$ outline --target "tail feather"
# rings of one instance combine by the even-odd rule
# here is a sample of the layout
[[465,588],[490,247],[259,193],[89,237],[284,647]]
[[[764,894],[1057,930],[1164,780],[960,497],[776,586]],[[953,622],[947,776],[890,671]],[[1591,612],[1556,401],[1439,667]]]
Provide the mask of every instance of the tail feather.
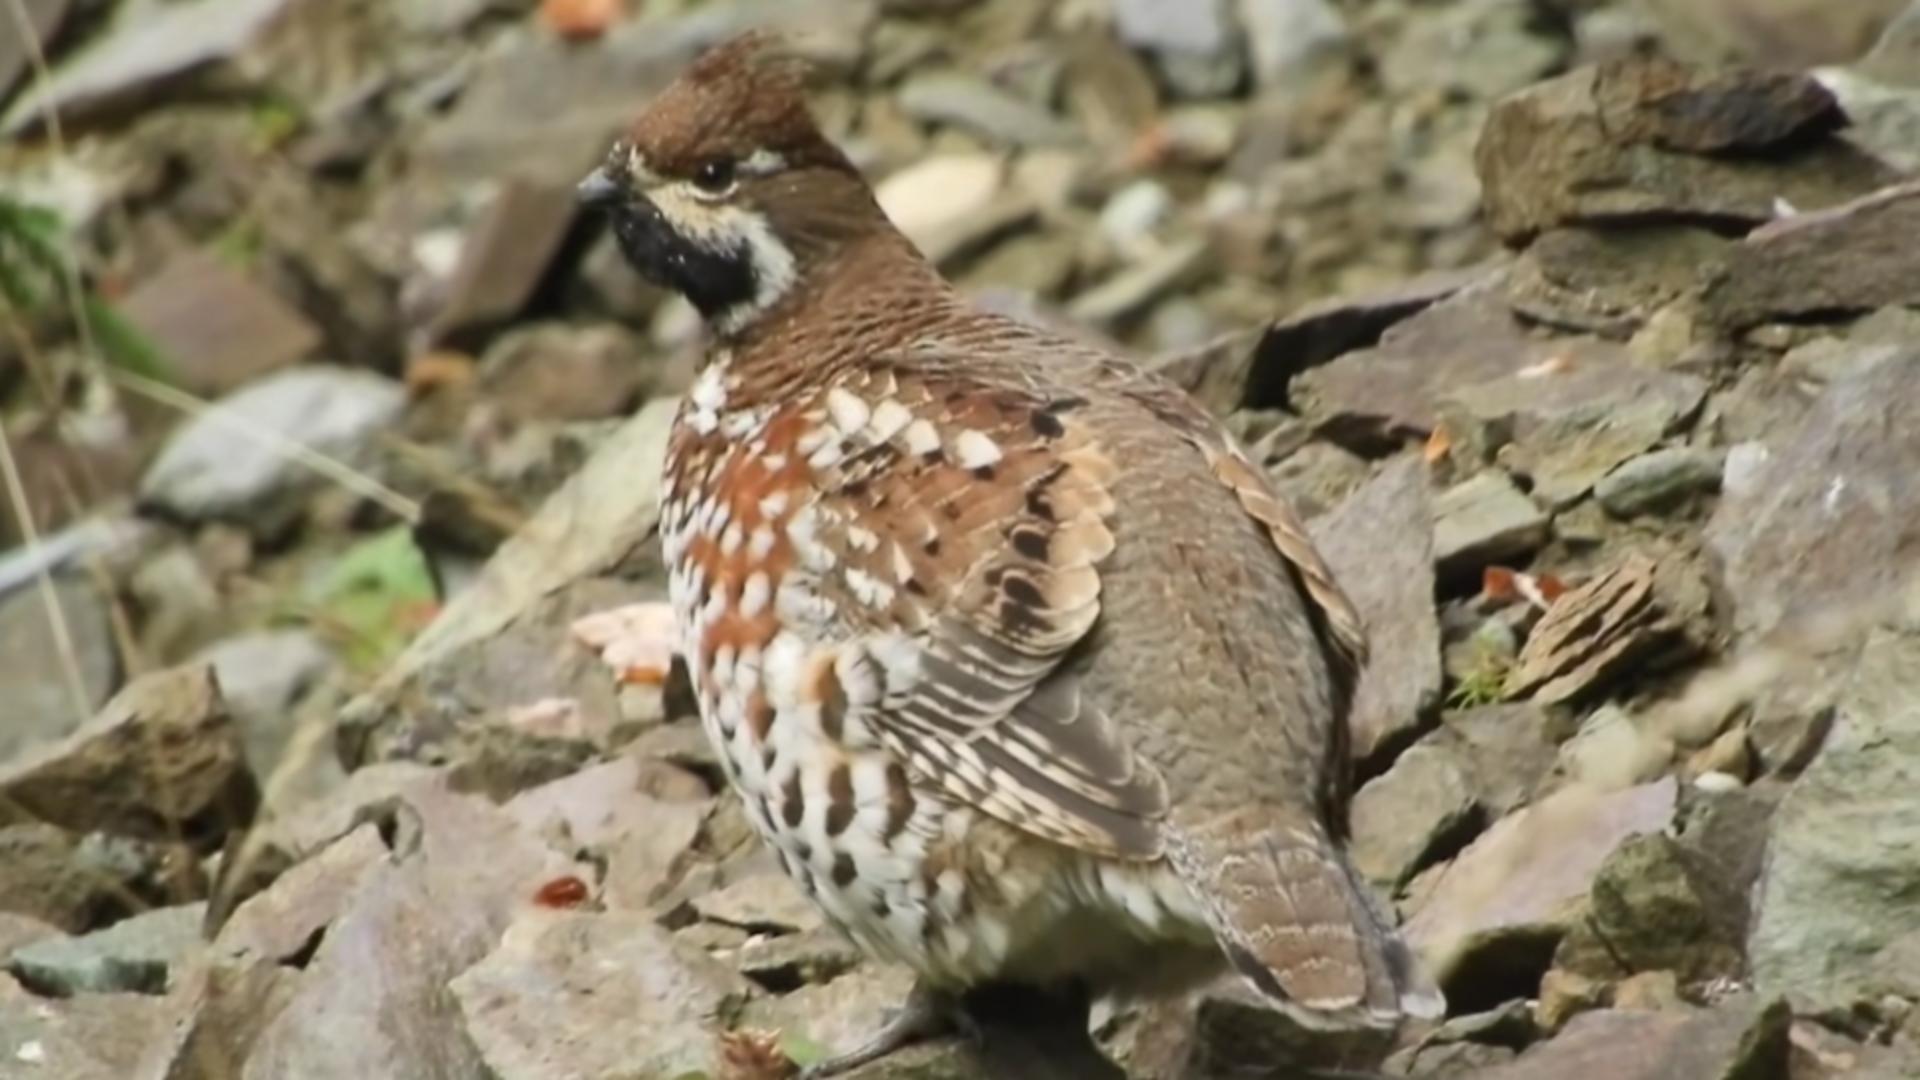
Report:
[[1250,810],[1183,838],[1174,853],[1175,867],[1210,905],[1216,935],[1232,964],[1281,1009],[1309,1028],[1390,1027],[1408,1017],[1431,1018],[1444,1014],[1445,1000],[1400,938],[1385,910],[1322,828],[1273,826],[1271,817]]

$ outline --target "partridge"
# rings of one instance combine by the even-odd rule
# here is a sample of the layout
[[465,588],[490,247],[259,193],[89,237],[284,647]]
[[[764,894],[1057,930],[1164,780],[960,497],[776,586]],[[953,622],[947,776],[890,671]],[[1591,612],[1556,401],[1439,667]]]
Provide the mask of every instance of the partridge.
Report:
[[1101,349],[972,307],[887,219],[860,173],[809,117],[801,71],[753,34],[708,51],[651,102],[580,187],[637,270],[688,297],[710,327],[712,347],[675,420],[664,473],[661,528],[674,614],[706,729],[752,823],[799,885],[860,948],[917,973],[913,1005],[868,1044],[816,1072],[832,1072],[879,1056],[925,1032],[939,1005],[984,984],[1077,985],[1105,994],[1166,992],[1233,968],[1277,1008],[1314,1027],[1390,1024],[1443,1006],[1344,854],[1345,708],[1365,652],[1362,625],[1293,513],[1219,425],[1175,388]]

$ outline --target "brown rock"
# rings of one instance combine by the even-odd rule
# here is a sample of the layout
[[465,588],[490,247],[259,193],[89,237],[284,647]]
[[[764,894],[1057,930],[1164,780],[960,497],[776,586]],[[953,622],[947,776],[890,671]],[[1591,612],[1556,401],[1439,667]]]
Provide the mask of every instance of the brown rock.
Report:
[[578,869],[528,834],[505,812],[478,798],[423,785],[406,793],[401,814],[412,824],[394,859],[380,863],[322,939],[291,1001],[261,1034],[243,1075],[249,1080],[296,1076],[345,1079],[377,1076],[477,1077],[485,1074],[482,1056],[468,1035],[448,983],[487,955],[518,911],[525,910],[542,884]]
[[1557,598],[1531,633],[1507,682],[1508,697],[1530,696],[1547,705],[1571,699],[1601,684],[1632,663],[1669,644],[1677,630],[1658,591],[1655,563],[1637,554]]
[[1440,631],[1434,608],[1432,511],[1426,465],[1418,455],[1408,455],[1386,465],[1375,478],[1310,527],[1313,537],[1333,573],[1355,604],[1369,633],[1369,661],[1361,676],[1348,721],[1352,731],[1351,752],[1356,760],[1367,760],[1388,743],[1403,745],[1438,703],[1441,688]]
[[1439,846],[1464,842],[1463,832],[1477,825],[1478,809],[1473,793],[1470,768],[1450,745],[1424,741],[1403,752],[1386,772],[1366,783],[1353,797],[1350,813],[1354,867],[1375,884],[1386,889],[1396,888],[1412,877]]
[[1740,919],[1740,894],[1708,872],[1708,866],[1674,838],[1653,834],[1628,838],[1607,859],[1596,876],[1585,911],[1554,954],[1556,967],[1609,982],[1640,973],[1666,971],[1695,988],[1715,979],[1737,979],[1743,967],[1742,946],[1745,930]]
[[1531,495],[1545,505],[1561,509],[1577,501],[1614,468],[1653,447],[1695,413],[1705,396],[1706,383],[1692,376],[1643,368],[1631,364],[1623,347],[1588,338],[1559,339],[1554,355],[1539,365],[1450,391],[1438,403],[1442,424],[1460,456],[1497,459],[1506,470],[1531,480]]
[[902,1005],[912,987],[913,975],[900,966],[868,964],[823,984],[802,987],[790,993],[752,1003],[744,1020],[748,1026],[779,1031],[786,1040],[800,1041],[826,1055],[851,1051],[871,1036],[875,1019]]
[[59,927],[32,917],[0,909],[0,957],[6,957],[19,947],[41,941],[64,936],[63,932]]
[[249,821],[259,796],[236,730],[208,666],[161,671],[133,681],[92,720],[59,743],[33,750],[0,771],[0,792],[5,804],[40,820],[81,832],[100,830],[153,839],[208,838]]
[[1516,262],[1507,287],[1508,300],[1522,316],[1544,323],[1622,340],[1634,334],[1663,307],[1694,288],[1703,267],[1722,257],[1732,242],[1705,228],[1669,225],[1621,226],[1602,228],[1571,227],[1550,229],[1536,238]]
[[0,910],[40,920],[72,933],[82,933],[144,907],[152,890],[151,865],[100,836],[84,840],[51,825],[31,822],[0,827],[0,866],[7,871],[0,875]]
[[1791,1013],[1782,1001],[1764,1005],[1749,999],[1736,999],[1709,1010],[1679,1013],[1609,1010],[1584,1013],[1574,1018],[1558,1036],[1529,1050],[1512,1063],[1485,1071],[1482,1080],[1754,1080],[1785,1076]]
[[320,342],[319,333],[303,314],[252,279],[206,253],[190,250],[175,256],[119,302],[120,312],[157,347],[182,386],[204,396],[220,396],[261,374],[295,364],[309,355]]
[[63,642],[51,631],[46,594],[38,587],[22,588],[0,598],[0,703],[0,762],[6,762],[28,747],[46,743],[70,733],[106,702],[119,675],[109,604],[93,583],[61,575],[52,580],[52,599],[60,608],[85,701],[78,703],[64,673]]
[[278,1017],[292,999],[302,978],[298,968],[260,960],[232,966],[210,958],[186,967],[164,1000],[154,1035],[145,1045],[136,1066],[126,1076],[133,1080],[215,1080],[239,1076],[262,1031]]
[[1702,298],[1703,311],[1724,327],[1741,328],[1765,321],[1865,310],[1892,304],[1920,304],[1920,248],[1907,241],[1920,233],[1920,181],[1887,188],[1829,209],[1789,216],[1751,233],[1725,260],[1705,287]]
[[614,325],[571,326],[546,323],[511,332],[489,347],[477,371],[478,388],[484,397],[508,419],[521,422],[533,420],[575,421],[624,416],[646,396],[657,375],[657,366],[646,355],[638,338]]
[[690,802],[704,813],[710,804],[708,788],[699,778],[672,764],[625,755],[522,793],[507,802],[504,808],[536,833],[562,828],[570,841],[588,847],[601,847],[630,833],[656,827],[652,813],[659,802]]
[[1886,166],[1842,141],[1823,138],[1844,120],[1829,94],[1808,76],[1695,72],[1663,60],[1631,59],[1580,69],[1523,91],[1494,107],[1475,151],[1489,223],[1509,243],[1519,243],[1551,227],[1582,223],[1689,220],[1712,224],[1759,224],[1772,219],[1778,198],[1800,208],[1826,207],[1869,192],[1892,179]]
[[161,1034],[162,1010],[160,998],[138,994],[91,994],[53,1001],[31,995],[5,974],[0,974],[0,1046],[6,1049],[0,1064],[6,1076],[50,1080],[126,1080],[148,1042]]
[[[1285,497],[1301,517],[1310,521],[1324,515],[1350,496],[1371,478],[1372,468],[1367,460],[1331,443],[1315,440],[1299,447],[1267,467],[1268,475],[1281,495]],[[1271,452],[1275,444],[1293,437],[1283,429],[1273,431],[1274,443],[1263,440],[1250,448],[1254,453]]]
[[428,746],[449,752],[462,729],[500,723],[514,707],[551,700],[572,701],[591,730],[611,731],[620,715],[614,678],[598,656],[574,642],[569,627],[581,615],[660,597],[660,583],[633,580],[658,572],[658,555],[647,550],[658,516],[658,480],[675,401],[653,401],[624,424],[535,516],[499,549],[471,585],[458,594],[367,693],[348,705],[340,717],[343,758],[352,765],[385,758],[418,757]]
[[1602,793],[1568,787],[1500,821],[1475,841],[1445,871],[1406,924],[1409,941],[1449,988],[1479,978],[1496,982],[1546,970],[1554,945],[1567,928],[1606,858],[1627,837],[1664,830],[1672,819],[1678,787],[1671,778],[1619,792]]
[[1370,1067],[1384,1059],[1390,1047],[1390,1034],[1366,1027],[1313,1031],[1262,1001],[1257,992],[1235,976],[1227,976],[1185,996],[1156,1001],[1145,1006],[1109,1039],[1110,1051],[1132,1076],[1214,1078],[1271,1075],[1315,1075],[1305,1069],[1345,1070]]
[[1219,415],[1241,408],[1266,408],[1288,404],[1290,384],[1296,376],[1351,351],[1375,345],[1390,328],[1490,276],[1491,270],[1480,268],[1431,272],[1382,290],[1313,301],[1255,335],[1235,334],[1204,347],[1157,360],[1153,366]]
[[1523,557],[1543,545],[1551,534],[1549,517],[1499,469],[1487,469],[1439,494],[1434,501],[1434,558],[1441,578],[1455,578],[1491,563]]
[[770,870],[742,878],[716,891],[695,899],[694,908],[702,918],[754,932],[782,934],[809,931],[824,925],[819,908],[783,873]]
[[1619,142],[1648,143],[1668,149],[1701,154],[1763,151],[1833,132],[1845,122],[1831,94],[1812,77],[1792,72],[1716,71],[1697,69],[1658,59],[1640,59],[1600,66],[1592,86],[1600,120],[1611,138]]
[[556,912],[536,909],[521,913],[489,956],[453,980],[449,988],[488,1072],[502,1080],[545,1080],[558,1076],[675,1077],[714,1070],[718,1036],[752,993],[751,984],[706,956],[680,944],[648,918],[635,915]]
[[1539,705],[1528,703],[1490,705],[1444,713],[1440,730],[1430,737],[1460,744],[1459,754],[1468,764],[1475,799],[1492,819],[1500,818],[1531,801],[1556,760],[1557,745],[1548,716]]
[[1873,40],[1874,35],[1908,0],[1859,0],[1838,8],[1819,0],[1650,0],[1635,7],[1652,18],[1663,48],[1673,55],[1705,63],[1746,63],[1784,71],[1846,61],[1858,56]]
[[[1439,423],[1438,404],[1453,389],[1532,370],[1549,361],[1582,361],[1585,348],[1528,334],[1501,297],[1498,280],[1464,290],[1389,328],[1374,347],[1349,352],[1292,380],[1291,403],[1318,426],[1322,434],[1343,444],[1366,450],[1426,436]],[[1595,343],[1611,354],[1615,346]]]
[[397,826],[396,816],[408,793],[417,788],[445,784],[440,772],[408,761],[375,764],[350,773],[343,784],[316,801],[272,807],[272,815],[252,829],[231,858],[224,859],[210,897],[208,926],[217,929],[238,906],[273,883],[282,873],[366,823],[378,824],[383,830],[393,831]]
[[240,905],[222,927],[214,943],[220,963],[286,963],[302,952],[351,905],[355,895],[389,853],[372,823],[361,826],[285,873],[269,888]]
[[690,853],[713,806],[704,783],[675,765],[627,756],[522,793],[508,803],[505,808],[529,828],[543,835],[560,837],[604,862],[601,900],[610,910],[649,911],[684,871]]
[[1908,421],[1920,411],[1920,353],[1908,348],[1832,384],[1798,425],[1774,432],[1758,455],[1760,465],[1737,483],[1729,482],[1705,533],[1707,548],[1718,561],[1722,590],[1736,630],[1748,636],[1762,635],[1789,621],[1828,611],[1857,610],[1898,596],[1909,573],[1911,554],[1920,544],[1920,489],[1910,481],[1920,471],[1920,428]]
[[444,300],[426,332],[428,346],[462,346],[519,314],[539,286],[576,217],[577,201],[571,186],[514,179],[503,186],[478,220],[470,226]]

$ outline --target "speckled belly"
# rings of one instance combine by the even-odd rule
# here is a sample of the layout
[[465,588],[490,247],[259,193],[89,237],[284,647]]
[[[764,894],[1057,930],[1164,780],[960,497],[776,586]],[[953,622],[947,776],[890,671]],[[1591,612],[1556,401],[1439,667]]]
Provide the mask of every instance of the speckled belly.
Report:
[[819,421],[804,414],[701,414],[695,411],[670,445],[662,509],[663,552],[670,574],[670,594],[704,725],[755,828],[776,849],[788,873],[857,944],[876,955],[902,962],[936,982],[961,985],[1013,975],[1047,978],[1139,964],[1138,947],[1210,942],[1203,915],[1185,887],[1160,863],[1121,863],[1095,859],[998,822],[919,780],[883,739],[885,685],[913,650],[908,628],[878,630],[843,620],[846,606],[870,601],[872,585],[817,536],[847,524],[820,494],[807,455]]

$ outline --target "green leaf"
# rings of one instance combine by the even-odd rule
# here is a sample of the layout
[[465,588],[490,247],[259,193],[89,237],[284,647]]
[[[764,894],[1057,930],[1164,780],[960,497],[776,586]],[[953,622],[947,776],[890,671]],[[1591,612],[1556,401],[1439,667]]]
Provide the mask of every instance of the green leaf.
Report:
[[438,600],[428,560],[414,543],[409,527],[399,525],[349,548],[305,592],[305,613],[321,630],[342,637],[349,665],[368,673],[384,668],[431,618]]
[[161,382],[176,383],[163,350],[103,299],[89,293],[83,300],[82,310],[93,338],[107,362],[124,370]]
[[828,1059],[832,1052],[826,1047],[802,1035],[790,1032],[782,1032],[779,1045],[782,1051],[792,1061],[803,1068]]

